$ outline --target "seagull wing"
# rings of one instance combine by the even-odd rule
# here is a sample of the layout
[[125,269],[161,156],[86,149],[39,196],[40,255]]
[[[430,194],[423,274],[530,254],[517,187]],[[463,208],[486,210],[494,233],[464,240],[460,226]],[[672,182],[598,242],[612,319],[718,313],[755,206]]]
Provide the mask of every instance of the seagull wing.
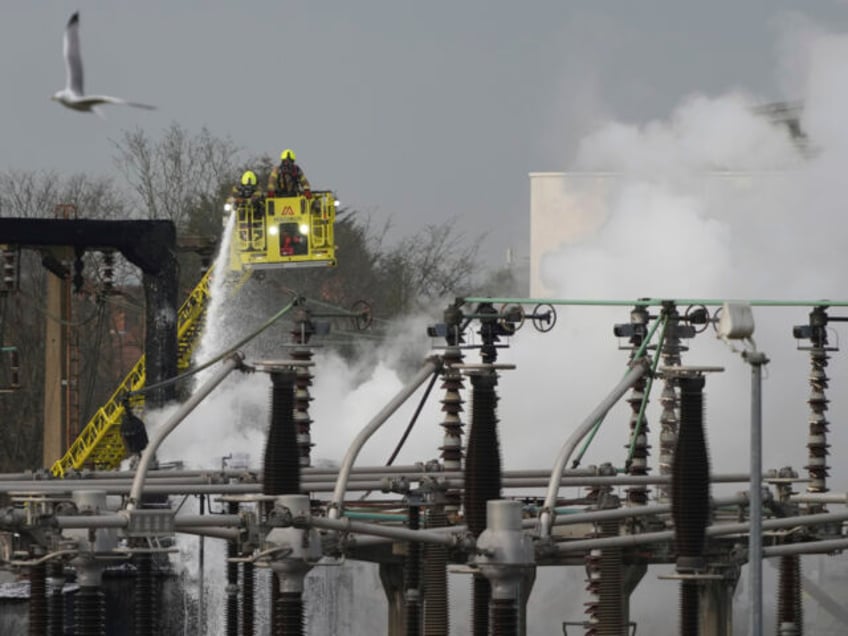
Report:
[[66,65],[66,88],[72,93],[78,95],[84,95],[83,84],[83,71],[80,48],[79,35],[79,12],[75,12],[68,21],[64,35],[64,54]]
[[111,104],[126,105],[149,110],[156,110],[155,106],[136,102],[132,102],[121,98],[103,95],[87,95],[76,102],[88,106],[95,106],[101,104]]

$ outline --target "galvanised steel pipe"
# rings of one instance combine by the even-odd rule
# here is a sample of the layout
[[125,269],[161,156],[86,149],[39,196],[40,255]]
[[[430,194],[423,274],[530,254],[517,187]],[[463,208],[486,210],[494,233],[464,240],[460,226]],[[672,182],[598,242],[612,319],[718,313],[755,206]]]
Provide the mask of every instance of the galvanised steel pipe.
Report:
[[187,417],[196,406],[234,370],[242,366],[243,355],[239,353],[233,353],[223,361],[223,367],[216,372],[208,381],[196,390],[193,394],[154,434],[143,452],[136,470],[129,498],[125,508],[129,511],[134,510],[140,503],[147,471],[159,447],[167,436]]
[[[654,543],[671,540],[674,536],[673,530],[626,535],[609,538],[577,540],[561,543],[556,546],[557,552],[569,552],[606,547],[626,547]],[[762,525],[763,530],[771,530],[804,526],[824,525],[848,520],[848,511],[838,513],[824,513],[763,520]],[[722,536],[746,533],[750,530],[750,523],[728,523],[708,526],[706,530],[707,536]]]
[[[128,526],[128,521],[125,515],[116,513],[114,514],[88,515],[60,515],[52,518],[60,529],[81,528],[122,528]],[[239,528],[244,520],[238,515],[214,514],[212,515],[179,515],[174,518],[175,527],[180,529],[212,527],[231,528]]]
[[[447,532],[438,532],[430,530],[412,530],[405,528],[393,526],[386,526],[354,521],[346,517],[338,519],[319,517],[310,517],[305,524],[311,527],[349,533],[365,534],[400,541],[412,541],[437,545],[454,546],[463,541],[473,541],[470,537],[461,540],[456,536]],[[456,532],[456,528],[450,529]]]
[[830,553],[836,551],[845,550],[848,546],[848,539],[833,539],[831,540],[825,540],[804,542],[769,546],[763,548],[763,557],[772,557],[810,553]]
[[[624,519],[640,516],[667,514],[671,512],[671,504],[650,504],[644,505],[601,510],[594,510],[583,512],[577,512],[555,518],[554,525],[567,525]],[[714,508],[730,505],[738,505],[746,503],[748,499],[746,495],[737,495],[728,497],[712,498],[710,506]],[[526,519],[521,522],[524,527],[533,527],[539,522],[535,519]]]
[[634,362],[631,368],[613,390],[586,418],[583,422],[572,434],[561,449],[551,473],[546,499],[540,518],[540,537],[549,537],[561,478],[567,463],[580,441],[593,429],[597,421],[602,418],[629,389],[640,378],[649,370],[648,362],[643,357]]
[[762,473],[762,367],[769,361],[763,352],[747,351],[742,356],[751,365],[751,412],[750,435],[750,461],[751,479],[749,489],[750,504],[749,513],[750,528],[748,547],[750,597],[752,605],[749,620],[750,633],[754,636],[761,636],[763,632],[763,589],[762,566],[763,550],[762,539],[762,484],[755,476]]
[[[224,483],[213,484],[206,482],[169,482],[163,478],[145,482],[142,494],[170,494],[174,495],[199,494],[261,494],[262,482]],[[670,477],[661,475],[633,476],[622,475],[609,477],[562,477],[559,483],[560,487],[599,486],[615,486],[670,483]],[[41,482],[0,482],[0,493],[8,493],[12,495],[30,495],[38,493],[69,493],[80,488],[81,483],[77,482],[72,486],[60,480]],[[535,477],[531,478],[507,478],[503,480],[504,489],[533,488],[543,488],[551,482],[548,478]],[[97,489],[105,491],[108,495],[121,495],[129,493],[132,483],[128,480],[103,480],[96,483]],[[385,484],[384,480],[360,481],[350,478],[347,490],[351,492],[381,491]],[[406,478],[411,485],[427,480],[446,488],[463,488],[464,480],[460,478],[444,478],[428,475],[422,479]],[[338,486],[336,481],[312,481],[301,484],[301,493],[330,492]],[[748,473],[712,475],[711,483],[740,483],[749,481]],[[841,497],[838,502],[845,501]]]
[[408,384],[361,430],[349,447],[340,467],[332,499],[328,507],[328,516],[334,519],[339,517],[343,512],[344,499],[350,474],[357,456],[366,442],[388,419],[418,388],[426,380],[440,369],[442,363],[440,358],[435,356],[428,359],[424,365]]

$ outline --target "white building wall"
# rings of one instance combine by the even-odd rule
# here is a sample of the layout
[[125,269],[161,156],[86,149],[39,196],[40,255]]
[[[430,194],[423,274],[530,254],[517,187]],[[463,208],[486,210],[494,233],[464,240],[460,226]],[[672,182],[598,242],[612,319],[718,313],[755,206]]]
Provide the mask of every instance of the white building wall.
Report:
[[599,229],[605,220],[610,206],[610,198],[617,175],[610,173],[591,173],[535,172],[529,174],[530,180],[530,298],[545,298],[551,295],[542,277],[542,259],[545,253],[581,241]]

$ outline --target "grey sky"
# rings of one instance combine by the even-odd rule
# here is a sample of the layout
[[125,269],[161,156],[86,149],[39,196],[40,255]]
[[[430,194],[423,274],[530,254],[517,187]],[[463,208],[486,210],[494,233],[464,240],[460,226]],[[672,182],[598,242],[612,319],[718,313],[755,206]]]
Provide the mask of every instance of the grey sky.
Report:
[[[229,136],[249,154],[275,154],[292,146],[315,187],[335,189],[344,202],[380,221],[391,216],[398,230],[405,232],[456,216],[468,237],[490,230],[483,254],[499,263],[508,246],[527,256],[528,172],[566,169],[579,138],[609,117],[634,122],[666,116],[683,97],[696,91],[713,95],[738,87],[766,101],[786,98],[780,78],[779,32],[788,12],[800,11],[815,22],[836,30],[848,24],[848,5],[837,0],[753,2],[606,1],[340,2],[151,1],[6,2],[0,10],[0,79],[3,83],[0,129],[0,169],[40,169],[98,174],[113,173],[111,139],[138,125],[155,137],[173,120],[194,131],[204,124],[216,135]],[[87,90],[154,104],[160,109],[151,113],[116,107],[107,108],[107,121],[61,108],[48,97],[65,85],[60,38],[69,15],[81,10],[81,38]]]

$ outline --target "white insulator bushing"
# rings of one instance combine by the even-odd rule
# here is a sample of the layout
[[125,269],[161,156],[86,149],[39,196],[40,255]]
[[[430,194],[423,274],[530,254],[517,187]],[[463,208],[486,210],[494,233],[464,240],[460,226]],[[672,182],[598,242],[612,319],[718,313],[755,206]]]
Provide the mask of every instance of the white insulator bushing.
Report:
[[521,502],[508,500],[489,500],[487,503],[487,528],[496,531],[504,530],[507,531],[521,531],[522,510],[522,506]]

